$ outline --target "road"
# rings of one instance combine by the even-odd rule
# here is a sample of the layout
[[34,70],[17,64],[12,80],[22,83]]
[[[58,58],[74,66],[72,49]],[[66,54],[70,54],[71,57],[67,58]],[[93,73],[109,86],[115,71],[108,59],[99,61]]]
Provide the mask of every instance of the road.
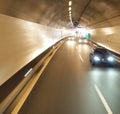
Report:
[[120,114],[120,108],[119,110],[120,102],[120,90],[119,92],[120,84],[120,72],[119,68],[114,68],[96,67],[92,67],[89,62],[89,53],[91,48],[89,45],[83,44],[78,44],[77,42],[73,41],[66,41],[60,49],[59,49],[50,62],[43,73],[27,99],[22,107],[19,112],[19,114]]

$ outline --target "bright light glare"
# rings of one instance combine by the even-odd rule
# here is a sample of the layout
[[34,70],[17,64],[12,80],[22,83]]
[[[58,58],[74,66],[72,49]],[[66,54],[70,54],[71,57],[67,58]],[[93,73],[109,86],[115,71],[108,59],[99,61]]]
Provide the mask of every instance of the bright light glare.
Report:
[[70,18],[72,15],[70,12],[69,14]]
[[71,10],[70,12],[69,10],[69,14],[72,14]]
[[42,49],[38,49],[32,53],[32,58],[33,58],[39,55],[42,51]]
[[87,43],[89,41],[85,40],[84,39],[84,43]]
[[69,6],[73,5],[72,4],[72,1],[69,1]]
[[27,72],[24,76],[24,77],[28,76],[28,75],[32,70],[32,68],[27,71]]
[[69,11],[71,11],[71,7],[69,7]]
[[100,58],[98,56],[94,56],[94,60],[96,61],[100,61]]
[[70,46],[74,46],[75,44],[75,42],[73,41],[67,41],[67,45]]
[[24,25],[26,29],[27,26],[30,30],[36,30],[37,28],[37,27],[34,23],[30,22],[25,22],[27,23],[24,23],[23,27]]
[[44,40],[44,41],[43,45],[48,46],[52,45],[54,42],[52,39],[47,38],[45,39]]
[[83,42],[81,41],[83,40],[79,39],[79,43]]
[[74,40],[74,37],[69,37],[71,38],[67,38],[70,40]]
[[113,62],[114,60],[115,59],[111,56],[110,55],[107,59],[109,60],[107,61]]
[[86,34],[90,33],[88,29],[87,31],[87,28],[80,28],[79,30],[81,37],[86,37]]

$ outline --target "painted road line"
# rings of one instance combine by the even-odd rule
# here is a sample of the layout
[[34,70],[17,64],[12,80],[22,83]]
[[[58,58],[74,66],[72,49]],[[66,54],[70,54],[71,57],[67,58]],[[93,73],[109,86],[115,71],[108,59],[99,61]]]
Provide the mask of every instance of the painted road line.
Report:
[[[79,53],[80,60],[83,62],[84,62],[82,57]],[[78,46],[76,46],[76,50],[78,51]]]
[[76,46],[76,50],[78,50],[78,46]]
[[83,59],[79,53],[79,56],[82,62],[84,62]]
[[24,94],[21,98],[21,99],[15,107],[11,113],[12,114],[18,114],[19,111],[28,97],[32,90],[35,85],[40,77],[42,73],[46,67],[49,62],[49,59],[46,64],[44,66],[39,72],[37,75],[32,78],[32,80],[30,80],[30,81],[26,87],[27,88]]
[[24,76],[24,77],[29,76],[27,75],[31,73],[30,72],[34,69],[30,68]]
[[39,70],[38,74],[31,79],[26,86],[26,91],[25,92],[18,103],[14,108],[11,113],[12,114],[18,114],[18,113],[26,100],[31,92],[33,88],[37,82],[44,70],[47,66],[50,61],[55,54],[58,49],[60,48],[63,43],[61,43],[55,50],[49,58],[48,57],[44,65],[40,71]]
[[95,84],[94,86],[102,102],[105,108],[108,113],[109,114],[113,114],[113,113],[110,108],[104,97],[101,92],[97,85]]

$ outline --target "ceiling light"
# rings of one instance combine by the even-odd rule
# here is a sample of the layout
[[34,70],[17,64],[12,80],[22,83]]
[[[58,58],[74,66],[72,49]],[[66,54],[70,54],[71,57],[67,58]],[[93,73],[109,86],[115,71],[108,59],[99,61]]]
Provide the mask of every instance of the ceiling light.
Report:
[[71,11],[71,7],[69,7],[69,11]]
[[72,15],[72,13],[69,13],[69,15]]
[[72,1],[69,1],[69,6],[73,5],[72,4]]
[[69,10],[69,14],[72,14],[71,10],[70,12]]

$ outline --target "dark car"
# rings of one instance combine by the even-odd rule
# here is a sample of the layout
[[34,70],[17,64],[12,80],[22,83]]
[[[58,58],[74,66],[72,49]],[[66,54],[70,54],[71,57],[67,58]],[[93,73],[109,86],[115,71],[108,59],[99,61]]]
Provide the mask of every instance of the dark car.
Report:
[[109,51],[104,48],[96,48],[92,50],[91,49],[90,57],[90,61],[92,65],[96,65],[101,64],[110,65],[114,66],[115,64],[115,60],[113,56]]
[[81,44],[88,44],[90,42],[85,38],[81,38],[77,41]]

